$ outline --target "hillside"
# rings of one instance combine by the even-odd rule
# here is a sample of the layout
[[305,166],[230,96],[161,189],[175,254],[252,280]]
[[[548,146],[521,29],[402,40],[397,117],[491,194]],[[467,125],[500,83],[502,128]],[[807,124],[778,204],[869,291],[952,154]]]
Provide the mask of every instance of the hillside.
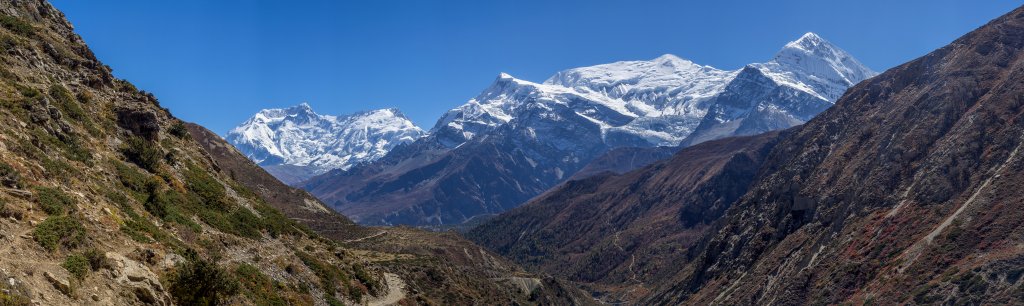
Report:
[[[1023,162],[1018,150],[1024,145],[1024,107],[1024,8],[1018,8],[940,49],[855,85],[834,106],[806,124],[782,132],[762,154],[728,154],[700,162],[698,152],[736,148],[726,139],[681,150],[671,160],[619,176],[597,176],[568,183],[507,214],[495,217],[470,233],[470,237],[530,267],[577,280],[590,280],[635,305],[763,305],[852,304],[879,305],[912,304],[974,305],[1024,303],[1020,278],[1024,265],[1020,203]],[[744,171],[724,171],[719,166],[725,158],[746,166]],[[693,180],[694,175],[729,178],[721,182]],[[651,216],[663,217],[664,223],[651,222]],[[544,254],[563,254],[568,259]],[[678,229],[665,231],[666,224]],[[600,270],[579,267],[605,267]]]
[[685,260],[685,250],[695,245],[710,227],[749,186],[758,176],[761,163],[767,153],[778,140],[778,132],[755,136],[730,138],[708,142],[684,149],[670,158],[622,175],[605,173],[567,182],[551,190],[520,207],[490,219],[467,233],[467,237],[529,268],[560,276],[583,284],[606,302],[635,302],[656,287],[670,280],[676,263]]
[[[0,1],[0,120],[7,123],[0,128],[0,258],[0,305],[52,305],[231,304],[235,305],[442,304],[463,304],[480,301],[498,304],[586,304],[559,281],[529,274],[482,250],[474,257],[456,261],[451,253],[478,248],[459,238],[398,229],[382,236],[379,230],[358,227],[305,194],[281,184],[250,162],[231,157],[232,148],[200,127],[181,122],[160,106],[156,97],[112,76],[110,68],[99,62],[60,12],[44,1]],[[362,247],[358,243],[384,236],[394,237],[394,242]],[[499,277],[527,280],[519,282],[503,280]]]

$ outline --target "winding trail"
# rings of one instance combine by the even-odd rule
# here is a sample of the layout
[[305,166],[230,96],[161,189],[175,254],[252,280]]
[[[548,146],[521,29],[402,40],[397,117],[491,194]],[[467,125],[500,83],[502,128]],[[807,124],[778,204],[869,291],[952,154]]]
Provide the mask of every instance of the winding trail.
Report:
[[405,283],[398,275],[390,273],[384,273],[385,280],[387,284],[388,292],[380,297],[376,297],[367,301],[367,306],[378,306],[395,305],[406,297],[405,289],[406,285]]

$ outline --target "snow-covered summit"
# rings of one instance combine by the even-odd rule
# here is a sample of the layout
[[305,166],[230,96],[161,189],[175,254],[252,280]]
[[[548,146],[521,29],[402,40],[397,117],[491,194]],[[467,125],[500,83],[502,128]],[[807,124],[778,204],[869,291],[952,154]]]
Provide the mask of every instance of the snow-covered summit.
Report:
[[805,87],[807,91],[824,99],[833,102],[841,96],[847,88],[863,80],[878,74],[866,67],[845,51],[822,38],[814,33],[808,32],[797,40],[788,43],[767,63],[755,65],[755,67],[762,70],[767,75],[778,82],[788,84],[793,84],[797,87]]
[[[490,87],[466,103],[447,112],[431,131],[447,146],[452,147],[502,125],[515,121],[529,105],[546,104],[566,106],[578,110],[577,114],[601,126],[603,139],[639,138],[651,145],[676,145],[692,133],[715,105],[731,83],[735,88],[749,83],[752,77],[736,78],[745,71],[755,71],[772,81],[762,86],[785,88],[802,94],[789,93],[793,98],[776,99],[758,94],[750,96],[744,104],[759,104],[753,99],[771,99],[770,105],[758,106],[776,109],[800,109],[800,115],[782,114],[786,125],[800,124],[806,119],[806,113],[820,111],[820,107],[806,105],[831,104],[850,86],[876,74],[844,51],[813,33],[807,33],[798,39],[788,43],[768,62],[750,64],[740,69],[730,71],[696,63],[668,53],[651,60],[625,61],[569,69],[559,72],[540,84],[515,78],[502,72]],[[730,104],[730,114],[713,114],[721,123],[748,111]],[[735,104],[737,97],[730,95],[728,103]],[[630,120],[605,120],[601,118],[620,119],[624,117]],[[780,126],[779,122],[768,126]]]
[[344,116],[321,115],[314,112],[309,104],[303,103],[289,108],[267,109],[259,111],[249,119],[229,132],[226,138],[249,158],[263,166],[287,165],[307,168],[311,174],[318,174],[333,169],[346,169],[356,164],[371,161],[383,156],[396,145],[414,141],[423,135],[423,131],[417,127],[397,109],[391,108],[359,112]]

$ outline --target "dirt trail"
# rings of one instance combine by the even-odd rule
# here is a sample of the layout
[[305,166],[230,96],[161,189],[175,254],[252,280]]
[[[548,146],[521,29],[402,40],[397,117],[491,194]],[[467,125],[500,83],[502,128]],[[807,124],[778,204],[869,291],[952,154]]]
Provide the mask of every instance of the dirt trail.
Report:
[[394,305],[406,297],[405,290],[406,283],[397,275],[390,273],[384,273],[386,283],[387,281],[388,292],[380,297],[376,297],[368,300],[366,305],[371,306],[377,306]]

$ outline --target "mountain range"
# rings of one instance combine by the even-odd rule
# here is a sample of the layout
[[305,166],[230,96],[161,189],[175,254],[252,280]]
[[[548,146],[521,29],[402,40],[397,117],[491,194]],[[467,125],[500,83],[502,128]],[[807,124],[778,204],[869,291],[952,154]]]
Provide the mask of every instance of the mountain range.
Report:
[[833,106],[803,125],[777,132],[709,141],[680,150],[675,156],[623,174],[601,173],[562,184],[522,206],[477,225],[467,237],[532,269],[578,282],[603,301],[639,305],[1012,305],[1024,303],[1024,251],[1020,244],[1024,229],[1020,224],[1024,161],[1019,153],[1024,140],[1024,6],[994,20],[946,46],[851,87]]
[[248,157],[285,183],[293,184],[334,169],[345,170],[357,164],[375,160],[383,156],[397,145],[414,141],[425,133],[417,127],[397,109],[384,109],[360,112],[344,116],[321,115],[314,112],[308,103],[303,103],[296,106],[282,109],[266,109],[259,112],[227,134],[226,139]]
[[[788,44],[771,61],[726,72],[696,67],[674,57],[570,69],[542,84],[501,75],[482,95],[446,113],[428,133],[417,129],[393,109],[337,117],[318,115],[307,105],[261,112],[238,135],[260,146],[244,152],[205,127],[176,119],[155,96],[118,77],[97,58],[61,12],[43,0],[0,1],[0,121],[0,172],[0,305],[860,305],[1024,305],[1024,191],[1024,7],[1020,7],[930,53],[878,74],[849,66],[857,62],[812,33]],[[313,192],[286,185],[253,160],[286,166],[285,158],[307,161],[294,167],[337,167],[301,184]],[[429,231],[407,226],[363,226],[332,208],[340,206],[360,223],[455,225],[467,231]],[[814,118],[800,119],[820,107],[820,101],[830,101]],[[721,86],[699,76],[728,77]],[[320,160],[316,152],[335,152]]]
[[543,83],[533,83],[501,73],[490,86],[470,101],[445,113],[423,138],[392,150],[386,157],[346,170],[333,170],[298,184],[342,213],[363,224],[452,225],[499,213],[517,206],[570,177],[593,160],[615,148],[645,148],[686,146],[727,136],[749,135],[799,125],[830,106],[847,87],[876,74],[844,51],[811,32],[784,46],[769,62],[752,64],[731,72],[697,64],[668,54],[649,61],[628,61],[560,71]]

